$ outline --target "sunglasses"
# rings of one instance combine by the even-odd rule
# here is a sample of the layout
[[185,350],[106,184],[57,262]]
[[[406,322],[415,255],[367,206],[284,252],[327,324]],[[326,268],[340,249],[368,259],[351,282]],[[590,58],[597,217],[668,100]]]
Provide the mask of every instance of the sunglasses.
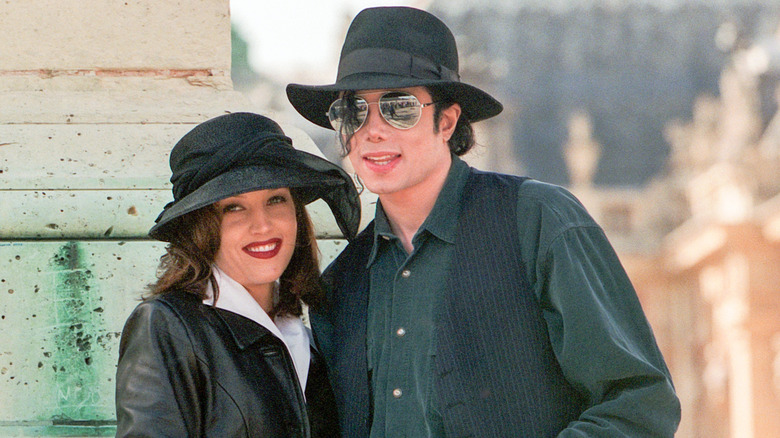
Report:
[[405,130],[413,128],[421,118],[422,109],[437,102],[423,104],[412,94],[401,92],[387,92],[381,96],[377,102],[369,103],[361,97],[355,96],[337,99],[331,104],[327,114],[332,127],[338,132],[349,136],[354,134],[363,126],[368,114],[369,105],[378,104],[380,113],[386,122],[397,129]]

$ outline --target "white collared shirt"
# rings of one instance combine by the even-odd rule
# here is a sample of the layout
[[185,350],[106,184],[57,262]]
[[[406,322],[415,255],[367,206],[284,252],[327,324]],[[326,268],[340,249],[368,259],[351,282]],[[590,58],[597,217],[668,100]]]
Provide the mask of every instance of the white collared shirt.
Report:
[[[303,392],[305,393],[307,379],[311,355],[310,346],[310,336],[300,317],[287,315],[275,317],[273,321],[243,286],[234,280],[222,271],[214,264],[212,268],[219,290],[219,296],[215,307],[235,313],[250,319],[266,328],[284,343],[290,354]],[[213,306],[213,289],[209,281],[207,289],[207,298],[203,300],[204,304]]]

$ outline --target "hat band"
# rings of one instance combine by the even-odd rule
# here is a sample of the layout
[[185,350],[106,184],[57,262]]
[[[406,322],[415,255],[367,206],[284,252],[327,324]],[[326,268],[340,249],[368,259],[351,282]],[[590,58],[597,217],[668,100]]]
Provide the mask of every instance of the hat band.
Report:
[[442,65],[435,64],[427,59],[421,58],[399,50],[384,48],[366,48],[352,51],[341,59],[339,65],[337,82],[350,75],[361,73],[380,73],[407,76],[419,79],[432,79],[454,81],[459,81],[458,73]]
[[276,154],[290,153],[293,149],[291,139],[281,133],[260,131],[251,133],[247,136],[235,138],[205,153],[194,154],[183,168],[172,169],[173,173],[171,180],[174,200],[177,201],[185,197],[207,182],[232,168],[254,165],[261,165],[273,161]]

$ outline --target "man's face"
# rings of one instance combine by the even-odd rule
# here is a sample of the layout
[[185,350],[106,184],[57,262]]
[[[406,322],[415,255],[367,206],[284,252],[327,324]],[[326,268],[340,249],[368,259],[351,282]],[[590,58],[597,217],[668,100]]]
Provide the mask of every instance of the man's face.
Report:
[[434,129],[433,115],[434,109],[433,105],[423,107],[420,119],[415,126],[409,129],[399,129],[392,126],[382,117],[376,104],[380,96],[390,91],[402,91],[413,95],[423,104],[431,103],[432,99],[425,87],[415,87],[396,90],[364,90],[356,92],[356,96],[365,99],[369,104],[368,114],[366,120],[350,139],[348,156],[355,171],[369,190],[379,195],[390,195],[405,194],[413,197],[425,190],[438,190],[445,179],[451,163],[450,151],[447,142],[452,131],[447,125],[452,119],[443,115],[440,125],[443,129]]

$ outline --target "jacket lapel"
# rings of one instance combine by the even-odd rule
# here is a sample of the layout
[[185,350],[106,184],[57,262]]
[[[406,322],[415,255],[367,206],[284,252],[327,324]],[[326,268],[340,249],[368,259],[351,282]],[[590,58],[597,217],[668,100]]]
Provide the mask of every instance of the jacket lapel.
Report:
[[261,325],[245,317],[226,310],[216,308],[212,308],[218,319],[220,319],[228,329],[236,344],[242,350],[243,350],[255,343],[260,341],[269,342],[271,339],[278,340],[271,332]]

